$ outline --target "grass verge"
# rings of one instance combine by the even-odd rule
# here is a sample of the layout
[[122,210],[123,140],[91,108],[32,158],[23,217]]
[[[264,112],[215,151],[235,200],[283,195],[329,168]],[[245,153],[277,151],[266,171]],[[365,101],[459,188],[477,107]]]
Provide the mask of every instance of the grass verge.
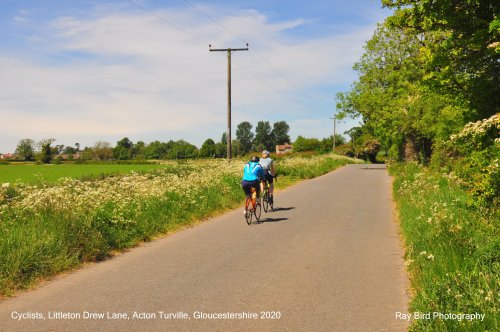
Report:
[[[500,284],[500,215],[498,207],[479,207],[475,204],[471,204],[471,198],[449,177],[434,173],[416,164],[392,165],[389,170],[395,177],[393,192],[399,209],[401,226],[406,245],[406,262],[410,275],[411,284],[415,294],[410,305],[410,311],[426,314],[430,313],[430,319],[413,320],[411,331],[500,331],[500,322],[498,309]],[[464,314],[484,314],[484,318],[471,320]],[[449,314],[437,318],[434,313]]]

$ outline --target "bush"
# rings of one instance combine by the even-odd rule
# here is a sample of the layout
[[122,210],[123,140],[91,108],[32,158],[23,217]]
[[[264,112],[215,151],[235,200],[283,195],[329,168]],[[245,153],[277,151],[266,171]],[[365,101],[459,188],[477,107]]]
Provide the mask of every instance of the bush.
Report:
[[366,141],[365,141],[363,145],[363,152],[367,160],[368,160],[373,163],[377,162],[376,161],[376,157],[378,153],[380,150],[381,146],[378,140],[374,139],[370,139]]
[[500,170],[499,166],[500,156],[500,117],[496,115],[484,120],[467,124],[462,131],[455,135],[451,136],[449,141],[436,146],[431,163],[435,167],[439,167],[456,175],[460,183],[466,187],[469,192],[473,195],[474,201],[478,204],[498,204],[498,198],[500,195]]

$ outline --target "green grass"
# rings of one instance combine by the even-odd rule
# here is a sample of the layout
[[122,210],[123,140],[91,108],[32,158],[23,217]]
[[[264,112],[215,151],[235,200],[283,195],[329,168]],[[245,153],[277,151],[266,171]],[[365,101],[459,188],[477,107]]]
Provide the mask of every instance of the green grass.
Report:
[[166,167],[165,165],[155,164],[72,164],[50,165],[20,164],[22,165],[11,164],[7,165],[0,165],[0,183],[10,183],[19,182],[26,183],[49,182],[53,183],[64,177],[79,178],[89,178],[98,177],[107,174],[127,173],[133,171],[140,172],[153,170]]
[[413,290],[415,294],[410,304],[410,312],[468,314],[478,313],[486,315],[483,321],[451,320],[432,319],[414,321],[411,330],[416,331],[500,331],[499,311],[500,269],[500,214],[497,206],[479,207],[471,202],[471,198],[451,179],[413,164],[391,166],[390,170],[396,177],[394,184],[394,194],[399,208],[400,220],[406,247],[405,254]]

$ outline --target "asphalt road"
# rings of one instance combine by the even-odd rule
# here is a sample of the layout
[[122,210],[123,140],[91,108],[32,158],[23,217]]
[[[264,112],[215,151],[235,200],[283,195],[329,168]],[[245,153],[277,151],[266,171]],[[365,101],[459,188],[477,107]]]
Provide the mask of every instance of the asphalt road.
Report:
[[276,331],[406,331],[407,322],[396,319],[396,312],[408,312],[407,277],[404,271],[398,227],[392,218],[391,182],[384,165],[349,165],[321,177],[306,181],[277,193],[275,201],[277,212],[262,215],[264,222],[247,226],[241,208],[148,244],[107,261],[94,264],[51,281],[36,289],[0,303],[0,331]]

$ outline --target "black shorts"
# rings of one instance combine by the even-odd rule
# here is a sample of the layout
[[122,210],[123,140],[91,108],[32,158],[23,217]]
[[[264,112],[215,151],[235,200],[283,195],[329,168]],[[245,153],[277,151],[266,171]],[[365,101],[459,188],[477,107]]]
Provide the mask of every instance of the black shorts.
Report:
[[250,197],[251,195],[251,189],[252,187],[256,189],[258,196],[260,193],[260,182],[259,180],[251,181],[247,181],[243,180],[242,183],[242,187],[247,197]]
[[273,177],[270,172],[266,170],[265,173],[266,171],[266,176],[265,174],[264,180],[265,180],[269,183],[271,183],[269,184],[273,183]]

